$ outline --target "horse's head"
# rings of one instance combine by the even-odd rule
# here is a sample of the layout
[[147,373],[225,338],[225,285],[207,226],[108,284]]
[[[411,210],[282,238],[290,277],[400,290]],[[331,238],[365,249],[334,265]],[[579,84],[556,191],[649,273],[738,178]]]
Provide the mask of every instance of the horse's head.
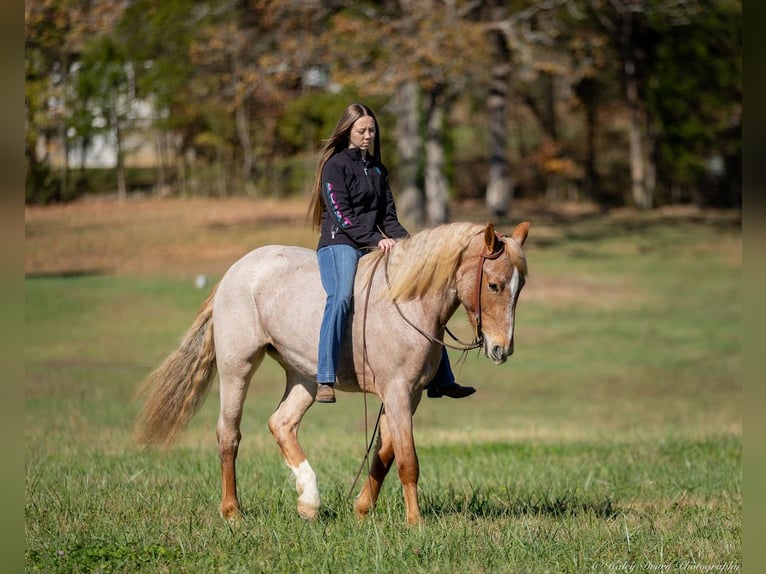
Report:
[[524,284],[527,271],[526,260],[521,248],[528,234],[529,222],[523,222],[516,226],[510,237],[497,234],[492,224],[487,225],[483,233],[472,242],[465,254],[458,280],[458,295],[472,319],[477,332],[477,339],[482,342],[485,355],[497,364],[502,364],[514,351],[515,312],[518,299]]

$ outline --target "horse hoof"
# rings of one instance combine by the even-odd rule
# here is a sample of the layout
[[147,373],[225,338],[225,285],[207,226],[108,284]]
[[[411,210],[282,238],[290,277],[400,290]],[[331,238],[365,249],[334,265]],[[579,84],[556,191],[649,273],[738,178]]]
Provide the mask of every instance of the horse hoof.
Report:
[[242,517],[238,507],[236,506],[224,506],[222,505],[219,510],[219,515],[225,520],[229,522],[238,522]]
[[367,504],[361,504],[357,502],[357,503],[354,509],[355,516],[360,520],[363,520],[367,518],[371,509],[371,506]]
[[408,527],[415,527],[420,526],[424,523],[422,518],[419,514],[417,515],[407,515],[406,520]]
[[301,518],[308,520],[315,520],[318,516],[319,508],[299,501],[297,508],[298,513]]

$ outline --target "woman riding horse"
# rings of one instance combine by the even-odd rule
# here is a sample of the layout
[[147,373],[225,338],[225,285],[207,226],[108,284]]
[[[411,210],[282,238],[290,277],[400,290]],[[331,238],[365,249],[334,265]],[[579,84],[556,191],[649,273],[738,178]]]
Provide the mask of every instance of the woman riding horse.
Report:
[[[339,119],[332,134],[325,144],[314,181],[311,206],[314,228],[320,232],[317,250],[317,258],[322,284],[327,296],[319,337],[316,402],[335,403],[334,389],[340,350],[351,303],[358,260],[371,248],[376,247],[387,254],[396,246],[396,239],[408,237],[408,233],[399,222],[386,168],[381,161],[379,126],[373,111],[364,104],[355,103],[348,106]],[[445,347],[439,368],[427,391],[428,396],[434,398],[445,396],[453,398],[467,397],[476,391],[473,387],[459,385],[455,380]]]

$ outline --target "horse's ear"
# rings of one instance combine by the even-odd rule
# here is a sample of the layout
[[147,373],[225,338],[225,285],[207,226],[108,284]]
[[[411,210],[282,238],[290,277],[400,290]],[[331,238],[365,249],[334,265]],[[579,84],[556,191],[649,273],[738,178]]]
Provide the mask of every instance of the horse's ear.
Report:
[[493,253],[496,239],[496,236],[494,226],[492,223],[488,223],[485,229],[484,235],[484,239],[487,253]]
[[514,229],[511,235],[512,240],[513,239],[521,246],[523,245],[527,237],[530,223],[525,221],[526,222],[519,223]]

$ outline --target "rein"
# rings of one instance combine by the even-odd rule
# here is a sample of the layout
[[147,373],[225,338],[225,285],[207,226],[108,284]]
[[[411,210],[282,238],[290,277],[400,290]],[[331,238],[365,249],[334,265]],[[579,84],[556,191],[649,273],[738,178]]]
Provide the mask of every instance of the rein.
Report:
[[[432,343],[438,344],[444,347],[464,352],[481,347],[482,342],[477,340],[472,343],[465,343],[461,341],[445,326],[445,330],[460,346],[450,344],[443,340],[437,338],[425,331],[415,324],[407,317],[404,314],[396,300],[394,299],[393,304],[399,315],[407,324]],[[386,261],[386,279],[388,282],[388,258]]]
[[[369,366],[366,335],[367,333],[367,322],[369,302],[374,275],[381,260],[377,259],[371,271],[364,302],[363,313],[362,335],[363,355],[363,368],[362,379],[364,410],[366,451],[362,461],[347,495],[350,500],[362,471],[366,463],[367,467],[368,481],[370,476],[369,456],[373,446],[373,442],[378,431],[380,422],[385,406],[381,403],[373,431],[371,436],[368,435],[368,416],[366,382],[366,367]],[[374,384],[374,372],[373,374],[373,386]]]
[[[431,335],[416,325],[404,315],[397,302],[393,300],[394,306],[402,319],[430,342],[455,350],[464,352],[481,347],[484,341],[484,337],[481,329],[481,291],[484,263],[488,260],[496,260],[501,256],[505,248],[501,234],[495,233],[496,239],[500,241],[494,245],[492,251],[488,252],[485,248],[479,256],[479,262],[476,275],[474,311],[475,329],[475,339],[473,343],[466,344],[462,342],[445,326],[445,330],[460,346],[452,345]],[[368,481],[370,476],[369,457],[385,406],[381,404],[371,437],[368,433],[368,420],[366,370],[369,365],[366,340],[368,311],[373,279],[382,258],[378,258],[375,262],[370,274],[364,301],[362,331],[363,359],[364,366],[362,376],[362,385],[363,389],[366,451],[347,496],[350,500],[363,469],[367,465]],[[385,254],[386,263],[385,268],[386,281],[389,281],[388,265],[390,259],[389,254]]]
[[[493,245],[492,252],[487,252],[486,247],[479,256],[479,262],[477,269],[475,286],[474,313],[475,336],[473,343],[465,343],[461,341],[445,326],[445,332],[461,346],[452,345],[431,335],[416,325],[404,315],[397,301],[393,301],[395,308],[402,319],[409,325],[429,341],[447,348],[463,352],[479,348],[484,344],[484,338],[481,326],[481,288],[483,276],[484,263],[488,260],[496,260],[504,253],[505,245],[502,240],[504,236],[495,232],[495,237],[500,242]],[[388,256],[386,262],[386,279],[388,282]]]

